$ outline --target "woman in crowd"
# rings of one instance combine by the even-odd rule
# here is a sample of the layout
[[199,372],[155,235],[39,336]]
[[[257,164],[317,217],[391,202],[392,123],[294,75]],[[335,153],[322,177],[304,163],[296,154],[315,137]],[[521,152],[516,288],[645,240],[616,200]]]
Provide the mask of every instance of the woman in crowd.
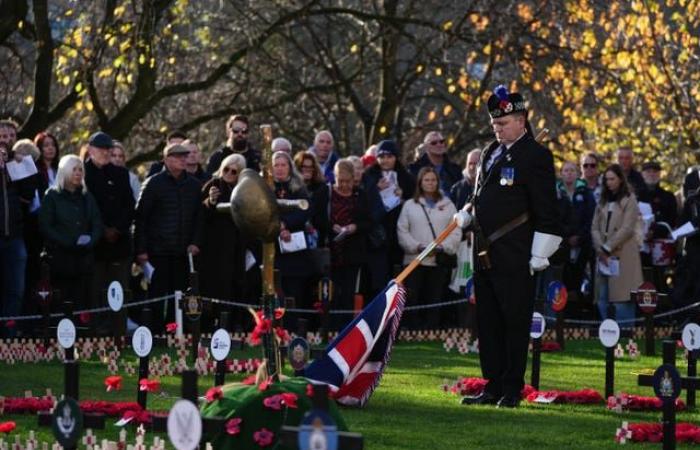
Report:
[[399,245],[396,233],[396,226],[403,202],[410,199],[415,189],[414,177],[404,168],[399,159],[399,149],[396,143],[390,139],[378,143],[376,153],[378,162],[365,170],[362,181],[362,188],[367,194],[370,207],[370,215],[372,223],[368,236],[368,270],[370,285],[370,296],[372,297],[382,290],[392,275],[392,267],[402,265],[402,250]]
[[[278,250],[275,262],[276,267],[280,270],[282,289],[286,297],[294,297],[297,307],[308,308],[311,304],[311,297],[306,289],[308,278],[312,275],[309,261],[308,252],[304,249],[294,251],[291,247],[293,238],[301,237],[305,239],[306,224],[311,220],[311,208],[304,210],[293,210],[280,214],[280,232]],[[292,157],[287,152],[279,151],[272,155],[272,172],[276,197],[280,199],[297,200],[301,199],[309,200],[309,196],[303,180],[293,163]],[[296,330],[296,316],[289,314],[284,326],[292,330]]]
[[[340,159],[334,167],[335,183],[331,192],[330,211],[331,235],[331,253],[332,275],[335,288],[335,294],[332,305],[333,309],[346,310],[353,310],[353,299],[360,270],[366,261],[366,233],[370,226],[367,200],[364,192],[354,186],[354,164],[346,159]],[[334,327],[339,331],[353,317],[345,315],[334,315]]]
[[91,303],[88,297],[91,281],[94,245],[98,242],[102,234],[102,225],[99,211],[95,198],[85,189],[83,164],[79,157],[72,155],[66,155],[60,159],[56,176],[56,184],[47,190],[39,214],[39,227],[45,239],[51,270],[51,279],[54,287],[60,290],[62,300],[72,300],[77,310],[86,307]]
[[[126,158],[125,149],[122,143],[119,141],[114,140],[112,149],[111,150],[110,159],[111,163],[117,166],[126,168]],[[140,191],[141,184],[137,175],[133,171],[129,170],[129,182],[133,195],[135,201],[137,202]]]
[[37,170],[41,177],[42,184],[38,188],[40,198],[43,198],[44,194],[47,189],[55,184],[56,174],[60,157],[60,151],[57,139],[51,134],[47,132],[40,132],[35,137],[34,142],[40,150],[40,157],[37,163]]
[[314,154],[307,151],[303,151],[297,153],[294,157],[295,166],[300,173],[311,199],[311,221],[307,224],[306,231],[308,235],[316,237],[318,247],[326,247],[329,227],[328,218],[329,187]]
[[[421,169],[418,174],[417,185],[413,198],[405,202],[400,214],[397,225],[398,240],[404,251],[404,265],[408,264],[433,241],[438,234],[448,226],[456,209],[451,200],[440,192],[438,175],[433,167],[428,166]],[[443,242],[432,255],[424,259],[421,264],[406,280],[409,303],[424,305],[439,302],[442,298],[451,268],[447,260],[451,259],[446,255],[455,255],[461,238],[461,230],[455,229]],[[415,328],[435,329],[439,325],[440,309],[430,308],[408,316],[408,327]]]
[[[245,281],[246,269],[246,243],[229,214],[223,214],[216,210],[217,204],[229,201],[233,190],[237,184],[240,174],[246,166],[245,158],[241,154],[234,153],[224,158],[220,166],[211,179],[202,188],[204,211],[204,229],[200,261],[200,287],[202,295],[214,298],[238,301],[253,301],[257,300],[243,298],[246,291]],[[242,326],[242,317],[240,313],[234,320],[234,324]]]
[[[639,217],[639,210],[636,198],[631,192],[621,168],[618,164],[613,164],[605,170],[600,202],[596,208],[592,225],[593,248],[597,256],[596,285],[598,307],[601,318],[606,318],[608,304],[615,304],[617,321],[633,320],[635,316],[635,303],[630,300],[630,292],[638,288],[643,281],[638,239]],[[625,326],[633,326],[633,323],[624,323]]]
[[354,155],[349,155],[346,159],[353,164],[354,172],[354,187],[359,189],[365,168],[363,163],[361,157]]

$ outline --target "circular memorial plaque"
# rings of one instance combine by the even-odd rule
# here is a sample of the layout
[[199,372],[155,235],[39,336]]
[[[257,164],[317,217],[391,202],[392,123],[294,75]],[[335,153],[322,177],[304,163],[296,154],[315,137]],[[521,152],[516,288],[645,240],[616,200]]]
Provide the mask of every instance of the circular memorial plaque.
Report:
[[167,421],[167,431],[170,441],[177,450],[193,450],[198,448],[202,434],[202,422],[199,410],[190,400],[180,399],[173,406],[170,410]]
[[663,364],[654,372],[653,379],[653,385],[654,391],[658,398],[664,402],[672,402],[679,397],[681,389],[681,381],[679,372],[673,365],[667,364]]
[[326,412],[318,410],[311,410],[303,418],[299,428],[298,437],[298,446],[300,450],[337,450],[338,446],[338,438],[337,427],[334,421]]
[[147,357],[150,353],[152,349],[153,341],[152,333],[148,327],[144,326],[139,326],[134,332],[132,339],[132,347],[137,356],[142,357]]
[[287,352],[291,367],[298,371],[304,369],[310,357],[310,348],[308,342],[302,337],[296,337],[289,343]]
[[63,318],[58,324],[57,329],[57,338],[60,346],[65,349],[71,348],[75,344],[76,338],[76,329],[73,321],[67,318]]
[[555,312],[559,312],[564,310],[566,306],[568,298],[568,292],[564,284],[559,281],[553,281],[548,285],[547,292],[547,300],[551,306],[552,310]]
[[225,329],[219,328],[221,329],[216,330],[212,336],[210,346],[211,353],[213,357],[216,361],[224,361],[228,355],[231,347],[231,339],[229,333]]
[[690,351],[696,350],[700,349],[700,325],[693,323],[689,323],[684,326],[682,333],[682,341],[685,348]]
[[530,334],[531,338],[536,339],[541,338],[544,333],[546,328],[546,324],[544,316],[538,312],[534,312],[532,318]]
[[114,281],[110,283],[107,292],[107,297],[109,306],[112,311],[116,312],[120,311],[123,305],[124,299],[124,293],[121,285],[118,281]]
[[618,324],[615,320],[609,319],[605,319],[599,327],[599,338],[601,342],[604,346],[609,348],[614,346],[618,343],[620,336],[620,328]]
[[54,409],[52,420],[52,429],[54,437],[63,448],[72,448],[76,446],[82,433],[83,425],[83,415],[77,402],[71,398],[65,398],[57,403]]

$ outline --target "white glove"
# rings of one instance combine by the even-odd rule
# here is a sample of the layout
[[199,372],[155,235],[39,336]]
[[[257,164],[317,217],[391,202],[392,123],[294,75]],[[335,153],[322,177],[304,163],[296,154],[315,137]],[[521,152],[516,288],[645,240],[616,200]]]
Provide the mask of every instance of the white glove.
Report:
[[453,215],[453,219],[457,224],[460,228],[465,229],[471,224],[473,219],[471,214],[463,210],[458,212]]
[[535,272],[539,272],[545,269],[550,265],[548,259],[549,258],[544,258],[536,256],[532,256],[529,262],[530,272],[533,276]]
[[549,266],[548,258],[558,249],[562,239],[561,237],[556,235],[538,232],[535,232],[533,239],[531,250],[531,258],[529,264],[531,274],[544,270]]
[[80,246],[88,245],[91,241],[91,236],[86,234],[82,234],[84,235],[80,235],[77,241],[77,245]]

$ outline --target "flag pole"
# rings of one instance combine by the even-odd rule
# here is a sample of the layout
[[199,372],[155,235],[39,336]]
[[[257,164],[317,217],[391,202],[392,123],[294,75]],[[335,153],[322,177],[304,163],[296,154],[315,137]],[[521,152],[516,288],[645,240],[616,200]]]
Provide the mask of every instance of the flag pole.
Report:
[[[452,220],[442,233],[438,236],[394,279],[397,284],[402,284],[407,277],[418,267],[423,260],[433,252],[436,247],[442,243],[457,226],[456,221]],[[535,138],[538,142],[548,134],[549,130],[545,128],[539,132]]]

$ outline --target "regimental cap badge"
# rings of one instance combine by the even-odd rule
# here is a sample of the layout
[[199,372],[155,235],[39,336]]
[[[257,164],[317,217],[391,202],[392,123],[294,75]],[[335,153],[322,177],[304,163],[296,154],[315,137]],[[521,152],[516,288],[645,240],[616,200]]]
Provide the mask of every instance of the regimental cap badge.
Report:
[[491,118],[496,118],[519,112],[526,112],[527,110],[524,99],[520,93],[509,93],[508,89],[503,85],[499,85],[494,89],[493,94],[488,98],[487,107]]

